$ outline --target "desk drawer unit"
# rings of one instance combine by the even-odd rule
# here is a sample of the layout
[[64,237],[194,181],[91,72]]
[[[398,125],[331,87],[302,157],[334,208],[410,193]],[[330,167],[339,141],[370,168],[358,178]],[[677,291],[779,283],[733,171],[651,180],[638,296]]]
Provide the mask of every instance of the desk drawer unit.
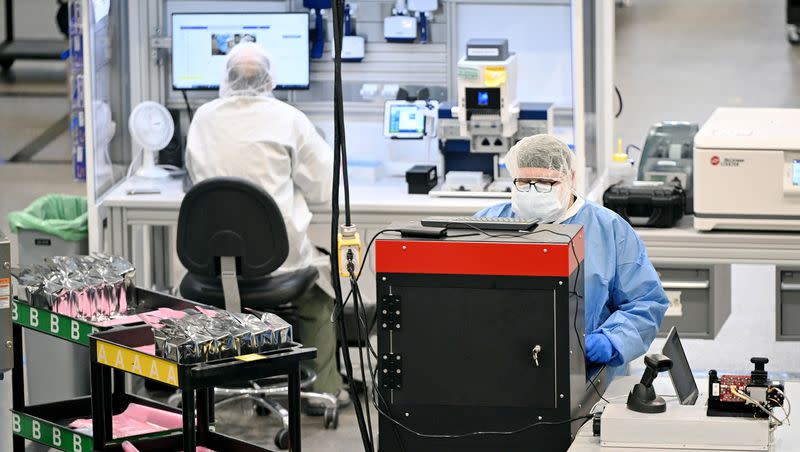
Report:
[[714,339],[731,313],[730,278],[730,264],[691,265],[675,264],[659,261],[654,264],[671,304],[664,318],[658,337],[665,337],[673,326],[677,327],[682,337],[687,338]]
[[791,340],[796,341],[800,340],[800,268],[776,267],[776,311],[777,315],[776,324],[776,339],[787,341]]

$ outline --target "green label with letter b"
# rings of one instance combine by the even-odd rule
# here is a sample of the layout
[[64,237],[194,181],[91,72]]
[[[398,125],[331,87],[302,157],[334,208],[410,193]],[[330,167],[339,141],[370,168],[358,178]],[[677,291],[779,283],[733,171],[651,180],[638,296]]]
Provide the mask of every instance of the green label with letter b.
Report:
[[12,412],[12,430],[13,434],[48,446],[64,452],[89,452],[93,450],[93,438],[79,434],[66,427],[62,427],[18,412]]
[[85,322],[52,312],[47,310],[35,308],[26,303],[20,302],[15,299],[12,303],[12,321],[24,327],[38,331],[85,346],[89,347],[89,336],[99,329]]

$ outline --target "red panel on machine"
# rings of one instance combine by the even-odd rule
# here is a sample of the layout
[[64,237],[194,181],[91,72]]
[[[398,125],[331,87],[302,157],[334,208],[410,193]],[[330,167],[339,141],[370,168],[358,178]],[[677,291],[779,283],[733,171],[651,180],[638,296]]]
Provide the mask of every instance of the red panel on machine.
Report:
[[381,258],[376,260],[377,273],[436,274],[524,276],[569,277],[583,259],[583,229],[573,239],[573,244],[553,244],[509,242],[474,242],[419,240],[378,240],[376,244],[376,252]]
[[751,383],[751,376],[747,375],[724,375],[720,377],[720,401],[725,402],[733,402],[744,403],[745,400],[732,393],[730,386],[736,386],[737,391],[741,393],[745,393],[745,389]]

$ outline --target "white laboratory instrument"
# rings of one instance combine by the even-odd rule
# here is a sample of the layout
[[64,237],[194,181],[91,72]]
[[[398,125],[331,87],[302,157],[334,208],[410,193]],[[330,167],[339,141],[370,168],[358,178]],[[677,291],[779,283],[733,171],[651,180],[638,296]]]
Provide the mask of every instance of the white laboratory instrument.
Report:
[[419,19],[420,27],[420,43],[425,44],[430,41],[430,23],[433,18],[433,14],[438,8],[438,0],[407,0],[408,9],[416,14]]
[[631,411],[622,403],[612,403],[607,406],[602,414],[601,443],[603,448],[639,450],[646,449],[684,450],[767,451],[772,441],[772,435],[768,421],[742,417],[710,417],[706,415],[706,407],[702,405],[669,405],[666,412],[657,414],[647,414]]
[[[503,141],[513,136],[517,131],[520,107],[517,97],[517,73],[518,67],[516,55],[509,53],[507,40],[485,39],[472,39],[467,44],[466,54],[458,63],[458,81],[457,86],[458,104],[453,114],[458,118],[462,136],[469,137],[479,145],[475,149],[491,152],[498,137]],[[484,138],[491,138],[490,146],[480,146]]]
[[359,5],[347,3],[345,7],[345,35],[342,39],[342,44],[341,57],[343,62],[362,62],[365,56],[366,41],[364,37],[356,35],[353,24],[353,19],[355,18]]
[[151,101],[146,101],[136,105],[129,118],[129,130],[134,144],[140,148],[142,156],[142,163],[135,176],[150,179],[157,179],[169,177],[170,173],[166,170],[157,166],[155,162],[155,154],[168,145],[174,135],[174,122],[168,110],[161,104]]
[[485,192],[488,186],[491,182],[491,177],[480,171],[450,171],[445,176],[445,180],[443,186],[445,190],[470,193]]
[[[543,133],[553,133],[553,103],[520,103],[517,98],[517,57],[509,52],[507,40],[474,39],[467,43],[466,55],[458,62],[458,100],[455,105],[443,104],[439,107],[437,135],[441,143],[445,181],[428,194],[435,197],[466,197],[511,198],[512,182],[505,168],[503,157],[516,142],[525,137]],[[475,178],[474,172],[482,172],[489,180],[485,183],[461,183],[466,179]]]
[[396,0],[395,5],[392,11],[392,15],[384,19],[384,37],[387,42],[402,43],[413,43],[417,38],[418,27],[417,26],[417,19],[409,13],[406,0]]
[[754,108],[717,108],[694,138],[694,228],[704,231],[716,229],[800,231],[800,120],[800,109]]
[[[677,331],[673,326],[666,340],[662,353],[671,359],[670,374],[678,399],[667,403],[658,396],[660,409],[642,413],[631,407],[631,399],[645,394],[632,389],[627,403],[610,403],[605,406],[600,417],[600,435],[602,448],[638,450],[693,450],[734,451],[769,451],[774,440],[773,431],[780,423],[774,424],[767,418],[729,413],[725,415],[710,415],[707,403],[708,395],[699,393]],[[719,388],[714,395],[719,399]],[[650,397],[656,396],[654,391]]]
[[365,38],[361,36],[350,35],[343,37],[342,46],[342,61],[347,62],[360,62],[364,60],[366,45]]

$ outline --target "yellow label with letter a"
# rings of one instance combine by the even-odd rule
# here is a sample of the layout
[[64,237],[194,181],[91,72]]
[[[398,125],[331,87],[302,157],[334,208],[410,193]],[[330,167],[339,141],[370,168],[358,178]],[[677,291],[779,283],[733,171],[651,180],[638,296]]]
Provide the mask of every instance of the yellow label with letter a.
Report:
[[498,87],[506,83],[507,79],[507,72],[506,67],[502,66],[487,66],[484,71],[484,82],[487,87]]
[[106,342],[98,341],[96,343],[97,361],[98,363],[138,375],[147,378],[159,381],[163,383],[177,387],[179,386],[178,369],[177,364],[151,355],[130,350]]
[[236,356],[235,359],[248,362],[251,361],[255,361],[263,359],[266,359],[266,357],[262,355],[258,354],[247,354],[249,355],[244,355]]

